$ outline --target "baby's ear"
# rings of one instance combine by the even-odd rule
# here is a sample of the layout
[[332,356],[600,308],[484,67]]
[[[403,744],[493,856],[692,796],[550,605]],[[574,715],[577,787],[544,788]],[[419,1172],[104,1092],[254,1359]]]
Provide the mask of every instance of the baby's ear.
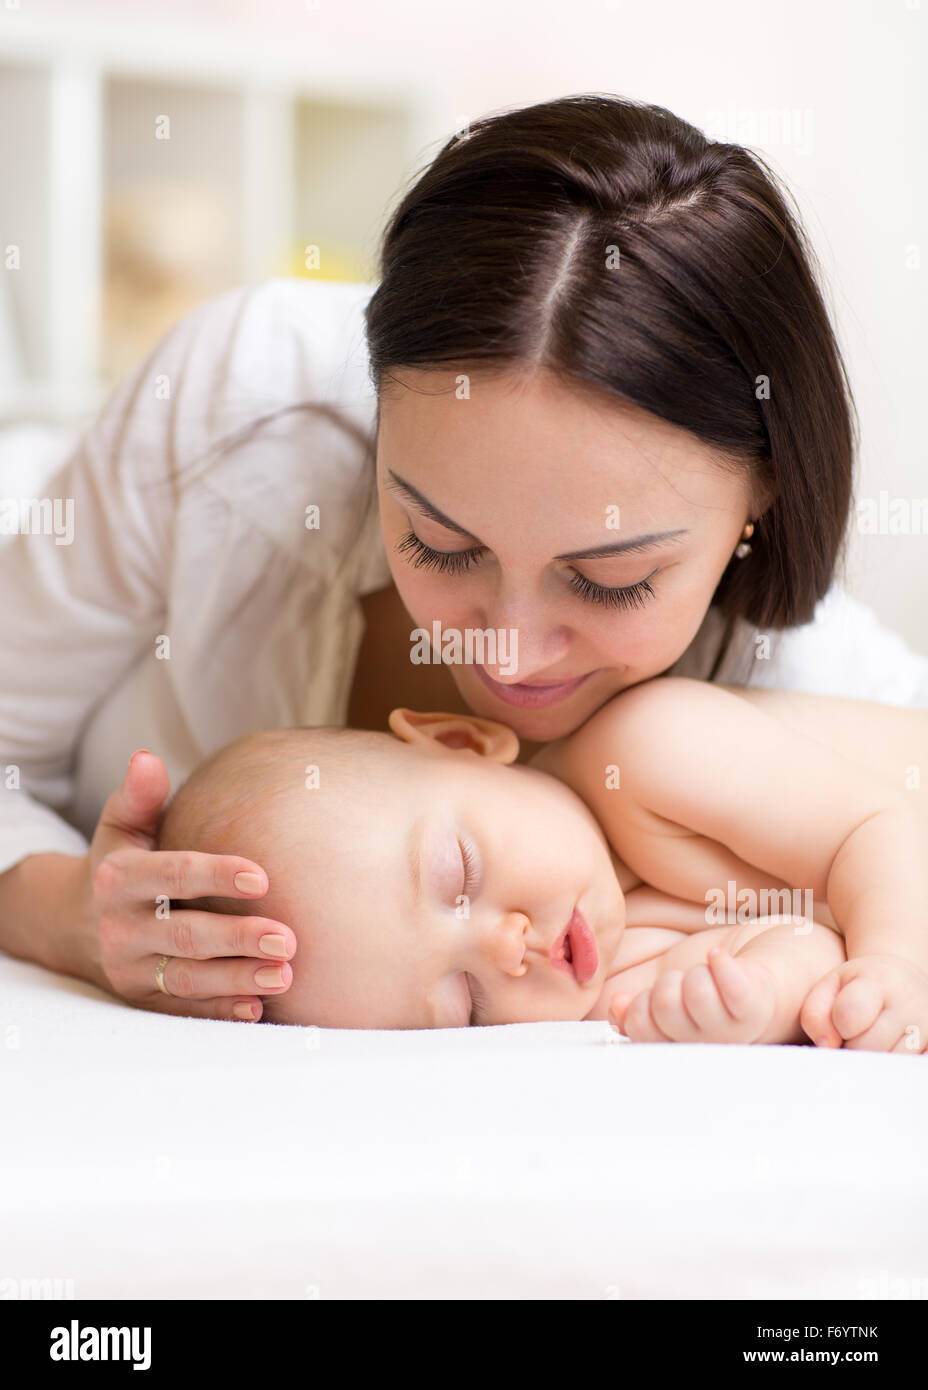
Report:
[[412,744],[437,744],[453,750],[468,750],[506,765],[515,762],[519,752],[519,739],[511,728],[495,720],[476,716],[435,712],[417,712],[402,707],[390,711],[388,721],[391,731],[403,741]]

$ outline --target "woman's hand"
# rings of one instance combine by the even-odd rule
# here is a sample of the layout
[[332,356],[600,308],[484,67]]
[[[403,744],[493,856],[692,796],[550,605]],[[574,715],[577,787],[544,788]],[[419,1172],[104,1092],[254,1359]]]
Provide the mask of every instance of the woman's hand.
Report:
[[[291,985],[293,971],[287,962],[296,950],[296,935],[287,925],[266,918],[171,907],[171,900],[217,896],[257,901],[268,892],[268,879],[259,865],[238,856],[179,851],[157,851],[153,847],[170,787],[167,771],[160,758],[144,750],[134,754],[122,786],[107,799],[78,880],[85,945],[96,964],[95,981],[134,1005],[175,1014],[224,1019],[259,1020],[263,1011],[259,994],[280,995]],[[162,956],[170,957],[162,976],[167,994],[159,990],[155,970]]]

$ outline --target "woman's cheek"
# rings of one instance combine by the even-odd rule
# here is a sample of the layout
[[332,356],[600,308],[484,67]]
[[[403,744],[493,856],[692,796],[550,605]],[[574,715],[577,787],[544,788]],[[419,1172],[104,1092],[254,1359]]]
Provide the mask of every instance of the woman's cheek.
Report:
[[599,648],[608,658],[607,664],[622,668],[630,668],[644,678],[664,670],[681,656],[693,640],[705,616],[706,608],[700,599],[682,592],[672,597],[663,592],[653,599],[646,600],[644,608],[627,611],[616,611],[612,616],[614,627],[599,643]]
[[443,607],[439,587],[425,574],[410,578],[407,574],[403,588],[396,584],[407,610],[417,626],[426,628],[430,634],[433,621],[439,621],[443,629],[453,625],[448,619],[447,606]]
[[673,645],[673,638],[663,621],[655,622],[654,618],[642,612],[622,612],[618,610],[611,614],[605,631],[590,635],[593,646],[603,654],[603,665],[623,669],[628,667],[637,668],[650,662],[665,649]]
[[427,576],[418,572],[388,547],[388,561],[395,586],[409,614],[419,623],[424,606],[424,599],[431,587]]
[[464,595],[468,581],[463,577],[452,580],[432,577],[427,571],[418,571],[408,566],[394,572],[394,581],[404,605],[417,626],[422,627],[431,632],[432,624],[437,621],[443,629],[468,626],[462,618],[465,612]]

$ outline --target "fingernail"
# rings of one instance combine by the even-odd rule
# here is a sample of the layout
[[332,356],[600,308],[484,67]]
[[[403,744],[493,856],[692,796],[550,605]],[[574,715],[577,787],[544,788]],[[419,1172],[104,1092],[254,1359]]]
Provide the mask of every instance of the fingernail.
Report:
[[273,988],[282,986],[284,982],[282,966],[269,966],[258,969],[255,973],[254,978],[256,985],[263,988]]
[[130,768],[131,764],[135,756],[140,753],[150,754],[150,750],[144,749],[138,749],[130,756],[129,763]]
[[249,893],[260,892],[263,888],[263,883],[261,878],[258,874],[248,871],[241,871],[234,876],[234,884],[237,889],[242,892]]
[[258,945],[262,952],[270,956],[281,956],[286,955],[287,948],[285,936],[277,934],[265,934],[259,940]]
[[237,1003],[233,1007],[233,1015],[238,1019],[242,1021],[255,1021],[257,1017],[257,1007],[252,1004]]

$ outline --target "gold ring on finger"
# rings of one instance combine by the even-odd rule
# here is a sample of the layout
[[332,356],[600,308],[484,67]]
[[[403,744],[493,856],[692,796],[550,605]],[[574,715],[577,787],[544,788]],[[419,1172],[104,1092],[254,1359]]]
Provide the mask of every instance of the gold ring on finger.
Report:
[[158,989],[166,995],[171,995],[164,982],[164,974],[168,963],[174,958],[168,955],[162,955],[159,959],[155,967],[155,979]]

